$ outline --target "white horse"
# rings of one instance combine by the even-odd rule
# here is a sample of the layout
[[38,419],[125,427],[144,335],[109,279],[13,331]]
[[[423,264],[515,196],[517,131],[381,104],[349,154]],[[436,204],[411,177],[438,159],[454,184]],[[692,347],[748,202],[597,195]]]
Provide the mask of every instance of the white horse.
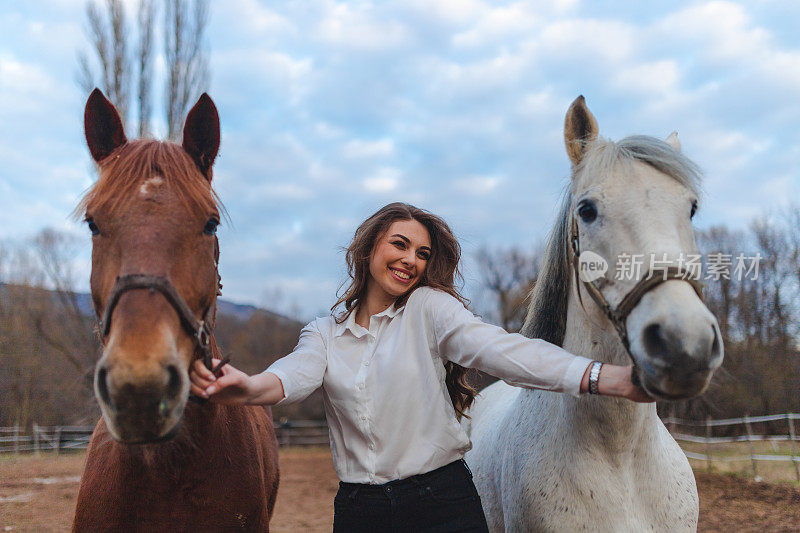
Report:
[[[546,251],[544,267],[534,290],[522,334],[556,343],[571,352],[604,362],[635,365],[635,377],[652,396],[662,399],[688,398],[701,393],[722,361],[723,351],[717,322],[698,296],[697,284],[684,279],[687,269],[678,264],[697,252],[691,221],[697,205],[699,171],[681,152],[676,133],[664,141],[644,136],[632,136],[615,143],[598,137],[597,123],[581,96],[573,102],[566,116],[565,138],[573,175]],[[518,388],[499,382],[481,392],[470,412],[472,449],[467,455],[491,531],[696,531],[698,516],[698,497],[693,473],[684,454],[658,418],[655,404],[638,404],[622,399],[589,395],[573,396]],[[610,266],[608,272],[595,281],[578,266],[588,257],[600,262],[598,256]],[[615,267],[640,263],[643,275],[652,270],[650,281],[632,279]],[[667,280],[661,280],[662,272],[651,269],[651,256],[655,267],[669,265]]]

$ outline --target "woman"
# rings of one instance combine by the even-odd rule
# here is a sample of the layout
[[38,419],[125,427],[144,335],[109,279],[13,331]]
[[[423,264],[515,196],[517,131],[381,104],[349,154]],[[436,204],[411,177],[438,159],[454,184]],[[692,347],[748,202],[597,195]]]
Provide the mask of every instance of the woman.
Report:
[[[295,351],[274,363],[264,372],[251,377],[229,365],[223,368],[223,375],[217,379],[199,362],[192,367],[192,393],[220,402],[270,405],[301,400],[322,386],[335,469],[341,481],[334,503],[334,531],[487,531],[483,510],[463,457],[471,443],[458,422],[477,394],[465,381],[466,367],[479,369],[515,385],[577,394],[590,391],[641,401],[651,400],[631,382],[631,367],[599,364],[538,339],[528,339],[482,322],[467,310],[454,284],[460,260],[460,246],[446,223],[435,215],[406,204],[393,203],[379,210],[358,228],[345,257],[352,283],[332,309],[331,316],[316,319],[303,329]],[[343,312],[333,314],[343,304]]]

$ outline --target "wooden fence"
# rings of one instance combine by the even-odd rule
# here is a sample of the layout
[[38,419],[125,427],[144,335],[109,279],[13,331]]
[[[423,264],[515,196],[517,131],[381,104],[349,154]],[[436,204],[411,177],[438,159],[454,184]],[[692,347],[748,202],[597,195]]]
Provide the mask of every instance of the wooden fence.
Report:
[[[19,427],[0,427],[0,453],[33,453],[37,454],[43,451],[60,453],[72,450],[83,449],[87,447],[94,426],[56,426],[48,427],[40,426],[34,423],[30,433]],[[324,421],[291,420],[278,422],[274,425],[277,438],[280,446],[329,446],[329,435],[327,425]]]
[[[750,462],[753,476],[758,477],[758,462],[789,462],[793,466],[796,479],[800,482],[800,438],[798,424],[800,414],[784,414],[731,419],[698,421],[669,417],[662,420],[681,446],[688,458],[705,462],[709,469],[713,462]],[[49,451],[59,453],[70,450],[86,448],[94,426],[64,426],[44,427],[34,424],[30,434],[26,434],[18,427],[0,427],[0,453],[18,453]],[[328,428],[324,420],[282,420],[275,423],[275,431],[280,446],[327,446],[329,442]],[[773,428],[780,421],[786,421],[787,434],[759,434],[753,430],[753,425],[771,423]],[[748,454],[720,453],[718,446],[730,443],[747,443]],[[730,430],[731,426],[741,426],[740,435],[714,436],[714,428],[726,428],[726,433],[737,433]],[[776,453],[756,453],[754,443],[769,442]],[[777,453],[777,443],[786,443],[784,453]]]
[[[709,470],[714,462],[732,463],[739,462],[750,462],[751,473],[755,478],[759,477],[758,462],[789,462],[793,467],[796,480],[800,483],[800,466],[798,426],[796,421],[800,420],[800,414],[788,413],[784,414],[715,420],[707,419],[703,421],[689,420],[670,417],[662,419],[671,434],[680,444],[688,458],[705,462]],[[780,421],[786,421],[786,434],[760,434],[753,430],[753,425],[770,423],[773,428]],[[748,454],[718,453],[720,445],[745,442]],[[756,453],[754,443],[770,443],[773,453]],[[738,435],[714,436],[714,428],[726,428],[726,433],[739,433]],[[783,453],[778,453],[778,443],[787,443]],[[697,445],[702,451],[687,449],[691,447],[688,443]],[[744,430],[730,431],[731,426],[741,426]]]
[[43,427],[34,423],[30,435],[18,426],[12,427],[0,427],[0,453],[20,453],[33,452],[37,454],[41,451],[54,451],[58,453],[75,449],[86,449],[94,426],[65,426]]

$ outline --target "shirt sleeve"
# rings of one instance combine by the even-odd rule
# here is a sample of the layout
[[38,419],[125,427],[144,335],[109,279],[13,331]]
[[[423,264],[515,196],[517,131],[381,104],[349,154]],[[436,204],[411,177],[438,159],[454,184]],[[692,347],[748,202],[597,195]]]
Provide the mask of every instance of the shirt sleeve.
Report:
[[424,312],[432,322],[436,345],[441,357],[465,367],[477,369],[499,378],[511,385],[523,387],[563,392],[576,396],[580,395],[580,383],[587,368],[592,360],[571,353],[557,346],[540,339],[531,339],[516,333],[509,333],[499,327],[485,323],[475,316],[455,298],[444,292],[431,290],[424,306]]
[[316,320],[310,323],[302,329],[298,344],[292,352],[284,357],[277,360],[264,371],[274,373],[280,379],[284,392],[284,398],[278,404],[300,402],[322,385],[323,379],[327,365],[327,351],[324,339]]

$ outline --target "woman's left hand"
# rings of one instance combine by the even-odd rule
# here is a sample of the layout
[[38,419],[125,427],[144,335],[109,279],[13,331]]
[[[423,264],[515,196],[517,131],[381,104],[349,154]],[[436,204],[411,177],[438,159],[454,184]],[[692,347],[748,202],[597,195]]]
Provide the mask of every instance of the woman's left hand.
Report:
[[[598,381],[598,391],[600,395],[620,397],[639,403],[650,403],[656,400],[649,396],[645,390],[633,383],[632,379],[633,365],[623,366],[604,363],[601,369]],[[586,381],[586,390],[588,390],[588,369],[587,374],[583,380]]]

